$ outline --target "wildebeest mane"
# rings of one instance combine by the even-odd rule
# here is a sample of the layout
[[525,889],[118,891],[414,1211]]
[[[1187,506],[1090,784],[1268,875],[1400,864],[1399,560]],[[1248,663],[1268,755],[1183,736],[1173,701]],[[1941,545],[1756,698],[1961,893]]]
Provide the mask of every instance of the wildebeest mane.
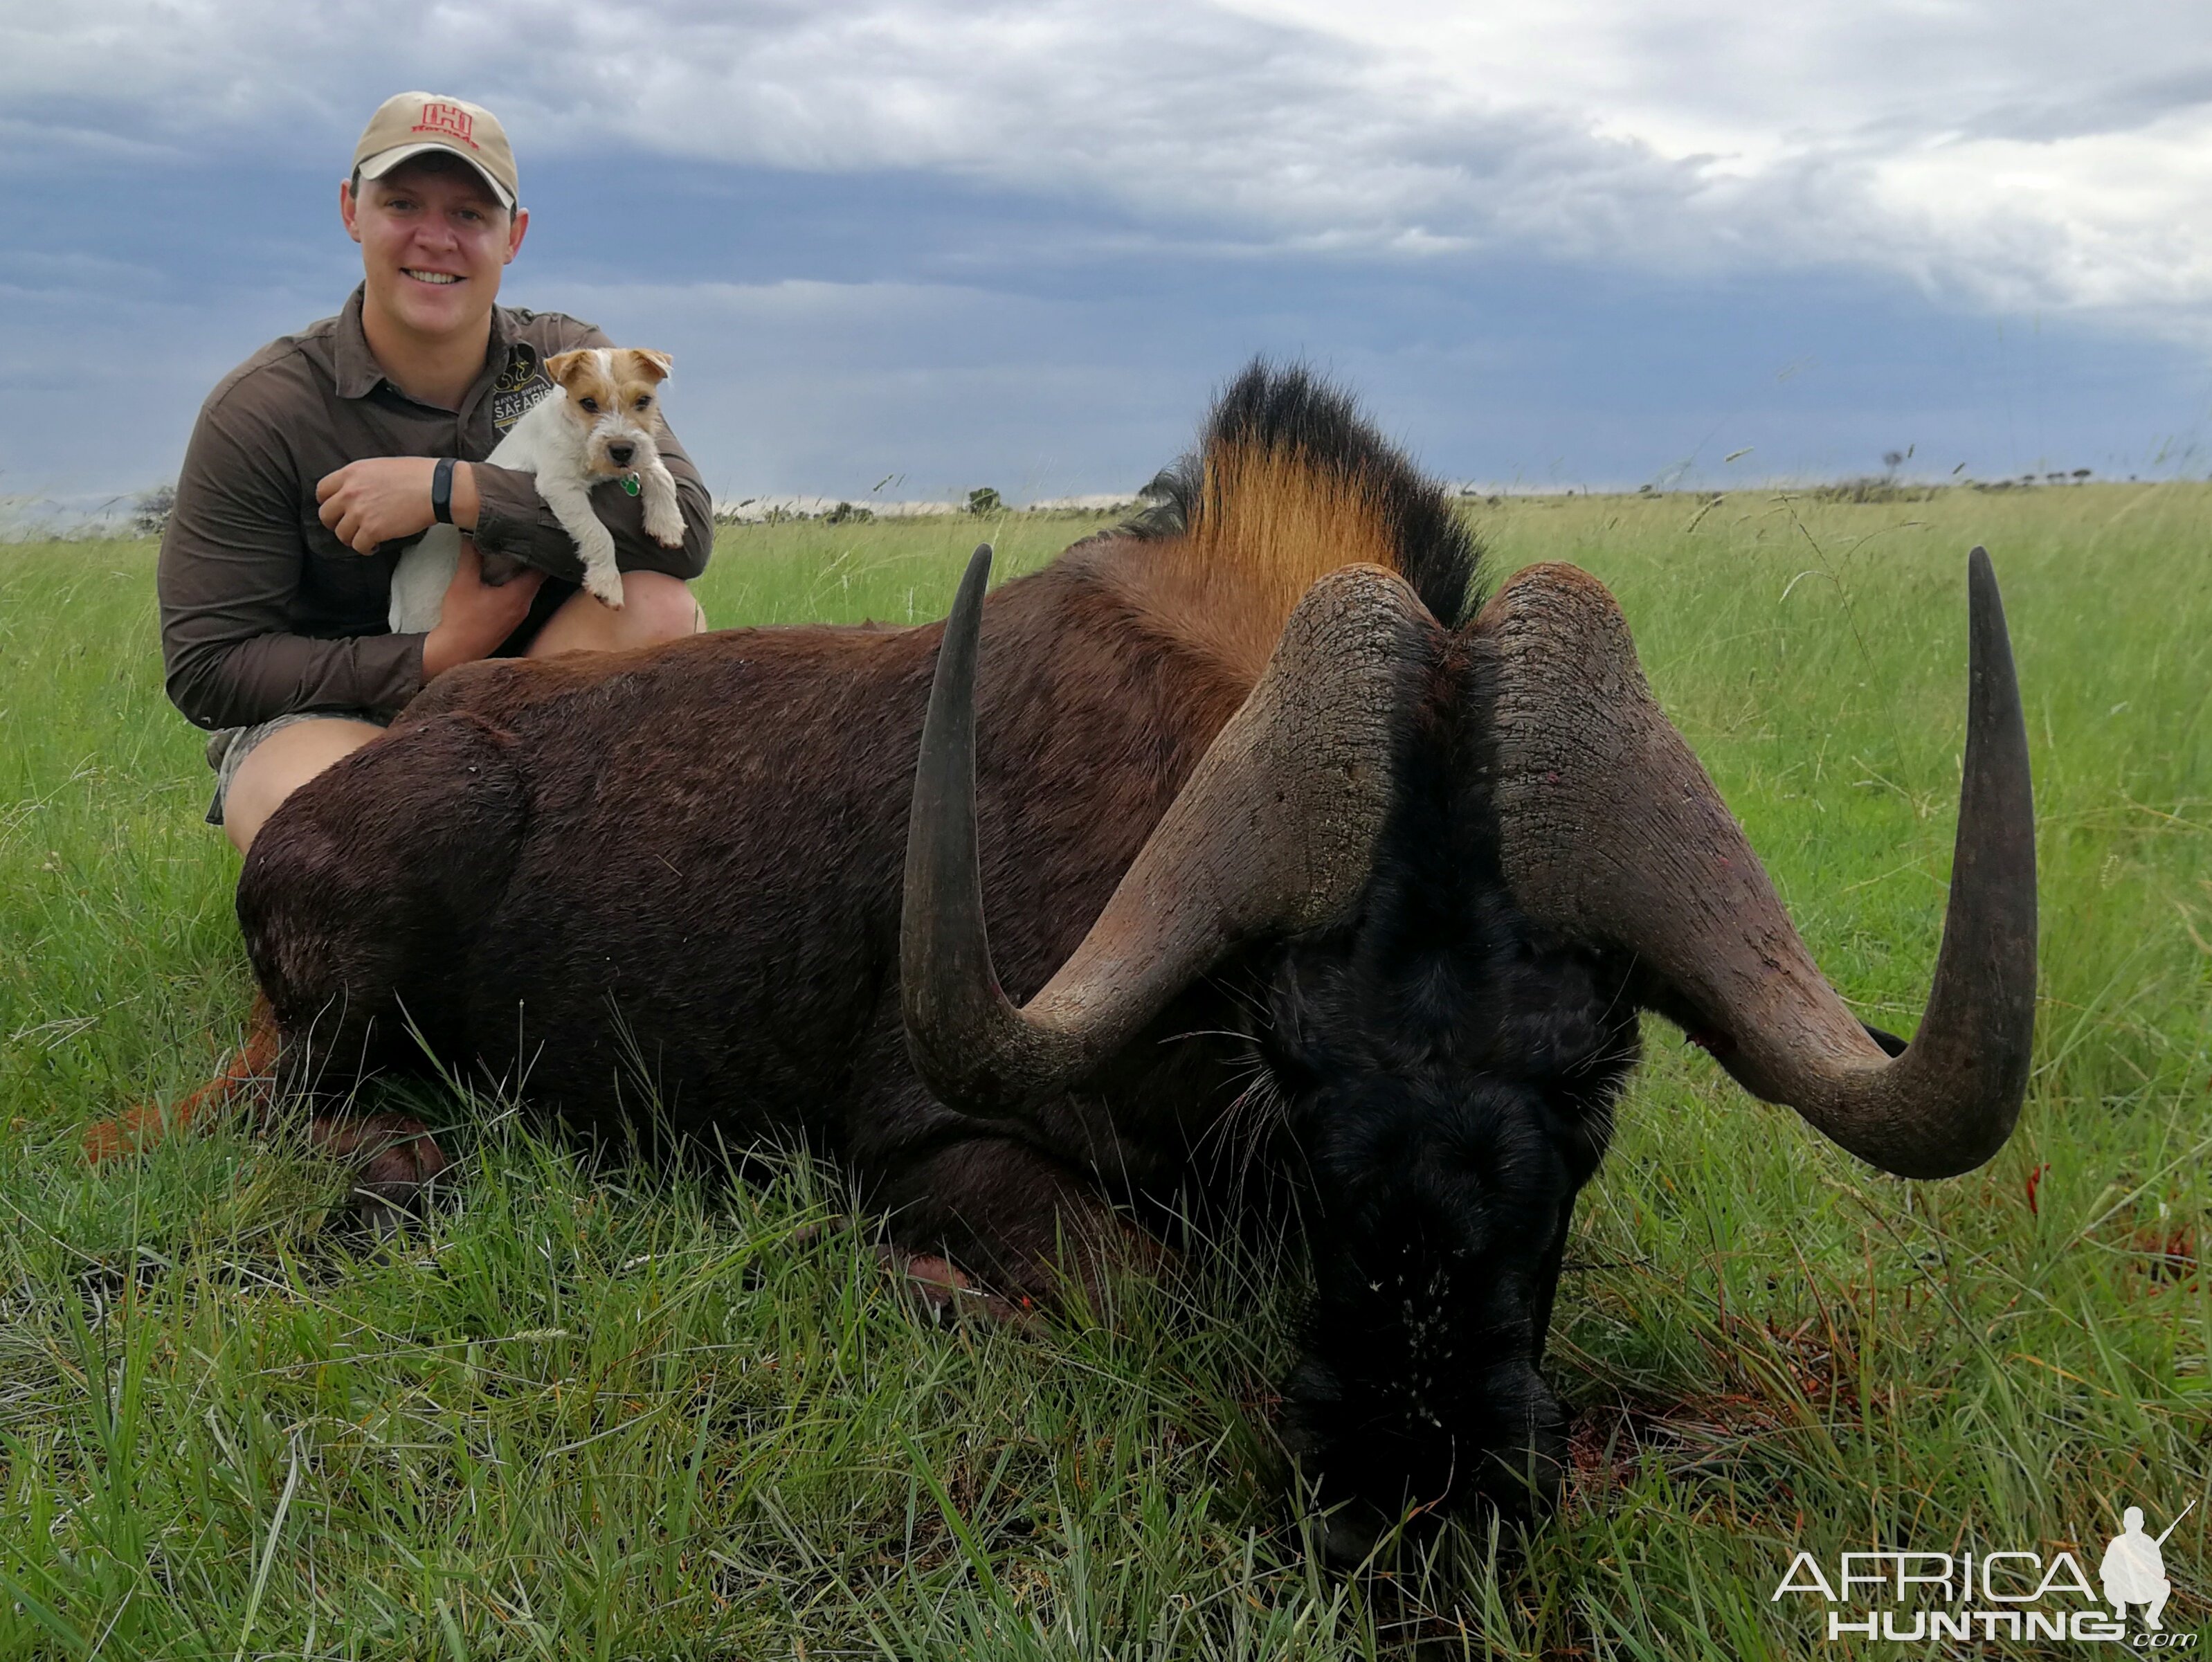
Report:
[[[1478,609],[1480,545],[1442,488],[1421,474],[1401,451],[1381,435],[1349,395],[1299,366],[1279,366],[1256,359],[1222,391],[1208,415],[1199,446],[1158,474],[1142,493],[1148,504],[1125,526],[1124,533],[1147,541],[1182,541],[1212,558],[1269,565],[1305,551],[1284,576],[1305,576],[1310,564],[1367,559],[1398,570],[1441,624],[1455,628]],[[1332,536],[1346,545],[1336,550],[1307,545]]]

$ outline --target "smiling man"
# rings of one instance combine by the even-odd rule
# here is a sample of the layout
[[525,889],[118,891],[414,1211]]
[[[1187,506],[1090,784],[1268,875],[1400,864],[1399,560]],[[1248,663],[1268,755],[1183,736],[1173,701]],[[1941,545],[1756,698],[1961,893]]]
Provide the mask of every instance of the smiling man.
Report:
[[[704,622],[685,582],[703,569],[711,547],[711,503],[695,467],[672,437],[659,448],[677,483],[687,535],[669,550],[644,533],[641,501],[611,483],[593,492],[593,507],[614,536],[625,590],[619,612],[582,593],[574,544],[536,492],[532,475],[482,463],[517,418],[552,387],[544,360],[568,349],[615,344],[589,323],[496,305],[503,271],[520,250],[528,225],[508,139],[489,111],[456,98],[407,92],[386,101],[363,131],[339,200],[343,227],[362,249],[364,280],[339,314],[271,343],[222,380],[202,407],[181,472],[159,563],[162,640],[169,697],[210,738],[217,788],[209,814],[241,851],[290,790],[379,734],[392,715],[442,670],[477,659],[643,645],[696,631]],[[437,626],[424,635],[387,631],[391,575],[403,546],[441,519],[470,533]],[[501,585],[483,581],[482,553],[521,562],[523,574]]]

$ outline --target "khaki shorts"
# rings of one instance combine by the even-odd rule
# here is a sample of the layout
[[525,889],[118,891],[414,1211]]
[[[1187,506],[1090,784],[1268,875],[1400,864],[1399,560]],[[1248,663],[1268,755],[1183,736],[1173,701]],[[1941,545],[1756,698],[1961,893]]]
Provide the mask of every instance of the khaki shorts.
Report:
[[382,727],[389,724],[390,715],[357,709],[335,709],[289,713],[252,726],[216,730],[209,735],[205,752],[208,763],[216,774],[215,791],[206,817],[207,824],[222,825],[225,798],[240,765],[255,747],[276,732],[298,722],[331,719],[362,721]]

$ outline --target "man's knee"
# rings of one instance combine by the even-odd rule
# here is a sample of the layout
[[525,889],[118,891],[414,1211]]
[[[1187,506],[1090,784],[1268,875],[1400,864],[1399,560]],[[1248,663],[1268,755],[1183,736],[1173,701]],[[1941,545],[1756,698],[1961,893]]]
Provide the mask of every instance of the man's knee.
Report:
[[635,614],[634,626],[644,638],[655,641],[681,638],[705,629],[704,612],[686,582],[667,574],[648,571],[631,571],[623,574],[625,622],[633,621],[627,614]]
[[573,595],[555,612],[526,648],[526,656],[544,658],[580,650],[615,650],[653,645],[696,634],[705,628],[703,614],[685,583],[665,574],[647,571],[623,572],[624,605],[619,612],[608,609],[584,591]]
[[351,752],[382,735],[383,728],[368,721],[334,718],[295,722],[268,735],[242,760],[223,793],[223,819],[226,833],[241,853],[246,852],[263,824],[294,790]]

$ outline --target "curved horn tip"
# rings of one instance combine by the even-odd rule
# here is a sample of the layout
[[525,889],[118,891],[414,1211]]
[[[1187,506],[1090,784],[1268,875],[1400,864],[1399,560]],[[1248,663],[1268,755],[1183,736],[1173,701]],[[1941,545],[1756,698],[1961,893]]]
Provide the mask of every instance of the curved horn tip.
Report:
[[[1969,720],[1950,898],[1933,988],[1911,1044],[1864,1029],[1820,975],[1719,794],[1646,690],[1624,621],[1600,584],[1570,566],[1533,566],[1510,577],[1474,624],[1497,654],[1493,742],[1504,869],[1517,904],[1541,922],[1633,952],[1686,1003],[1698,1026],[1731,1035],[1736,1046],[1723,1064],[1756,1096],[1790,1105],[1829,1137],[1871,1164],[1900,1176],[1936,1178],[1973,1169],[2003,1146],[2016,1122],[2030,1071],[2035,976],[2033,815],[2024,723],[2001,600],[1985,547],[1969,555]],[[1651,849],[1695,849],[1681,882],[1652,880]]]
[[2001,602],[1992,563],[1984,545],[1976,544],[1968,554],[1968,578],[1970,612],[1978,616],[1986,606],[1992,602]]
[[958,593],[964,600],[971,585],[987,582],[994,557],[994,545],[985,540],[975,546],[964,569]]

